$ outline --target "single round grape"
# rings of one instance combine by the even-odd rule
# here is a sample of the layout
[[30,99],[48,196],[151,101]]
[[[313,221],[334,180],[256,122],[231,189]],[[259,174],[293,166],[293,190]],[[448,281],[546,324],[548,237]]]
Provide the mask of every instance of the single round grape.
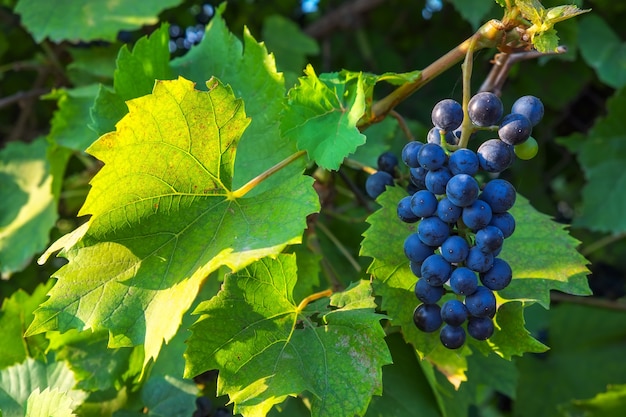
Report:
[[491,220],[492,214],[492,210],[488,202],[479,199],[475,201],[470,205],[463,208],[462,219],[465,225],[473,231],[477,231],[487,226]]
[[422,262],[418,262],[410,261],[409,266],[411,271],[417,278],[421,278],[421,270]]
[[440,340],[445,347],[449,349],[457,349],[463,346],[465,342],[466,336],[465,330],[459,326],[445,325],[440,332]]
[[365,186],[367,194],[372,198],[375,199],[384,192],[387,186],[394,186],[394,181],[392,175],[384,171],[377,171],[377,172],[369,176],[366,181]]
[[516,113],[512,113],[505,116],[500,125],[498,132],[499,138],[508,145],[517,145],[522,143],[528,139],[532,132],[532,125],[529,119],[524,115]]
[[409,172],[410,176],[411,183],[413,183],[418,190],[426,189],[425,178],[428,170],[420,166],[421,167],[415,168],[410,168]]
[[430,256],[422,263],[421,272],[421,279],[424,279],[429,285],[436,286],[441,286],[448,280],[452,270],[450,263],[445,260],[441,255],[435,254]]
[[513,185],[504,179],[497,178],[490,181],[486,184],[478,198],[488,203],[493,213],[504,213],[514,206],[516,198],[516,191]]
[[431,217],[423,218],[418,225],[417,232],[422,242],[429,246],[440,246],[446,239],[449,235],[450,230],[450,226],[437,217],[432,215]]
[[475,246],[470,248],[468,255],[465,262],[465,266],[470,269],[476,272],[486,272],[492,267],[494,262],[494,258],[493,254],[489,253],[485,253]]
[[452,131],[460,126],[463,120],[463,110],[461,105],[456,101],[452,99],[445,99],[438,102],[433,108],[431,116],[431,119],[434,126],[445,131]]
[[465,304],[471,316],[478,317],[494,317],[496,310],[496,300],[495,296],[491,290],[483,286],[479,286],[476,291],[476,292],[465,297]]
[[433,304],[440,300],[444,294],[445,290],[443,286],[432,286],[427,283],[424,279],[418,279],[414,289],[415,294],[418,299],[424,303],[429,304]]
[[441,307],[441,311],[440,313],[443,321],[448,324],[454,326],[460,326],[467,320],[468,316],[468,311],[464,303],[456,299],[452,299],[445,302]]
[[412,233],[405,239],[403,248],[406,257],[411,261],[421,263],[427,258],[434,253],[434,248],[423,243],[420,239],[417,233]]
[[494,332],[494,327],[493,320],[489,317],[470,317],[468,321],[467,329],[467,333],[473,338],[477,340],[485,340],[492,336]]
[[491,139],[482,143],[477,150],[477,155],[480,167],[486,172],[495,173],[501,172],[508,168],[513,163],[515,155],[513,147],[498,139]]
[[429,217],[433,215],[436,211],[438,203],[436,196],[431,192],[427,190],[420,190],[415,193],[411,198],[410,205],[412,211],[415,216],[422,217]]
[[531,95],[526,95],[528,96],[523,96],[517,99],[512,106],[511,113],[521,114],[528,118],[532,125],[532,126],[536,126],[540,122],[543,117],[544,113],[544,108],[543,104],[540,99],[536,97]]
[[431,170],[435,170],[443,167],[447,160],[447,156],[443,148],[439,145],[431,143],[427,143],[422,146],[419,151],[418,156],[418,160],[421,166],[426,169]]
[[[431,143],[441,145],[441,133],[440,128],[434,127],[427,133],[427,143]],[[453,132],[448,131],[444,134],[444,138],[447,144],[456,145],[458,144],[459,138],[455,136]]]
[[468,103],[468,114],[473,124],[481,127],[496,125],[501,118],[504,111],[502,102],[496,95],[490,92],[480,92],[473,96]]
[[423,143],[416,141],[411,141],[404,146],[401,155],[403,162],[410,168],[416,168],[420,167],[418,159],[418,154],[420,149],[423,145]]
[[466,259],[469,252],[469,245],[463,237],[456,235],[448,237],[442,244],[441,247],[441,254],[445,260],[451,263],[458,263],[462,262]]
[[393,176],[395,176],[397,167],[399,162],[397,156],[390,152],[384,152],[378,157],[377,162],[378,170],[387,172]]
[[493,253],[501,249],[504,240],[504,236],[501,230],[495,226],[491,226],[487,225],[486,227],[477,231],[475,235],[475,246],[479,248],[482,252],[487,253]]
[[453,175],[464,174],[474,176],[478,171],[480,166],[478,158],[475,152],[466,148],[462,148],[455,151],[449,156],[448,167]]
[[469,206],[476,201],[480,191],[478,183],[473,177],[467,174],[458,174],[449,179],[445,191],[448,199],[454,204],[460,207],[465,207]]
[[466,267],[457,267],[451,274],[449,281],[450,281],[450,286],[453,292],[458,295],[462,295],[466,296],[474,293],[478,287],[478,278],[475,272],[470,269]]
[[511,214],[507,212],[501,213],[494,213],[490,222],[489,225],[499,228],[502,232],[505,239],[511,236],[514,232],[516,223],[514,218]]
[[397,206],[397,215],[403,222],[408,223],[413,223],[417,222],[420,218],[413,213],[411,209],[411,196],[404,196],[399,202]]
[[448,182],[452,177],[452,173],[445,167],[436,170],[432,170],[427,173],[425,180],[426,188],[435,194],[441,195],[446,193],[446,187]]
[[527,140],[520,144],[514,146],[515,155],[519,158],[523,160],[529,160],[533,158],[537,155],[538,151],[538,144],[536,140],[531,136]]
[[462,208],[453,204],[446,196],[439,201],[437,208],[437,215],[440,219],[446,223],[450,224],[454,224],[458,221],[462,214]]
[[508,286],[512,279],[512,269],[506,261],[500,258],[495,258],[493,265],[487,272],[480,274],[480,280],[484,286],[492,290],[497,291],[504,289]]
[[439,329],[443,322],[440,313],[440,307],[436,304],[421,304],[414,309],[413,320],[416,327],[422,331],[430,333]]

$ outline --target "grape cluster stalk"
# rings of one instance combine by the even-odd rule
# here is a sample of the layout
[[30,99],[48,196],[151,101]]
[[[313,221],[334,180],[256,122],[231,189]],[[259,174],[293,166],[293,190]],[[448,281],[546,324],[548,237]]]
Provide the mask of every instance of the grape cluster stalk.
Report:
[[[398,202],[397,215],[405,223],[417,223],[417,231],[407,236],[404,242],[404,252],[409,262],[410,269],[417,279],[414,290],[419,303],[414,311],[413,320],[419,330],[429,333],[439,331],[440,342],[449,349],[458,349],[465,344],[467,334],[477,340],[490,339],[495,329],[493,320],[497,312],[496,292],[505,289],[513,279],[513,272],[506,260],[498,257],[506,240],[515,231],[515,220],[509,211],[515,203],[516,191],[513,185],[497,175],[511,166],[515,159],[530,159],[537,154],[537,142],[531,137],[532,129],[542,119],[544,110],[542,102],[535,96],[520,97],[505,116],[502,101],[492,92],[479,92],[468,101],[467,112],[472,130],[485,129],[497,132],[497,138],[484,141],[476,151],[455,146],[459,141],[464,114],[462,106],[452,99],[443,99],[432,108],[433,127],[424,142],[411,141],[403,148],[401,159],[408,166],[410,175],[409,194]],[[379,157],[379,171],[368,179],[365,190],[374,198],[388,186],[394,184],[394,178],[389,171],[382,170]],[[476,178],[481,171],[493,178],[481,186]]]

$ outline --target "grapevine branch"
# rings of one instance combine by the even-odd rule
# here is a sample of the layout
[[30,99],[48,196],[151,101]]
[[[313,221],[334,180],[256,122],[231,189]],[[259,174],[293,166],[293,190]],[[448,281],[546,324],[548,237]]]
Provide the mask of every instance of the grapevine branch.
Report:
[[300,312],[306,308],[306,306],[312,302],[316,301],[319,299],[326,297],[330,297],[333,293],[334,292],[330,289],[326,289],[328,290],[321,291],[310,295],[304,298],[297,307],[297,311]]

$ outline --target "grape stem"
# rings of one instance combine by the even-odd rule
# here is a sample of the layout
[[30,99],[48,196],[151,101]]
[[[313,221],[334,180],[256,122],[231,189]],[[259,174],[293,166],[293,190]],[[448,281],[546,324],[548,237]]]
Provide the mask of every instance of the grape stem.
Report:
[[470,137],[474,130],[473,125],[468,113],[468,104],[471,97],[471,77],[473,69],[473,56],[476,45],[476,38],[472,37],[466,52],[464,63],[462,65],[463,98],[462,98],[463,120],[461,126],[461,137],[458,144],[458,148],[466,148]]
[[393,110],[389,111],[389,115],[395,118],[400,128],[405,135],[406,137],[409,142],[414,141],[415,139],[412,133],[405,120],[397,111]]
[[[500,21],[493,19],[483,25],[469,38],[422,70],[419,76],[416,80],[401,85],[386,96],[372,105],[370,114],[359,121],[357,127],[362,131],[371,125],[379,122],[385,118],[397,105],[426,84],[451,67],[459,62],[466,56],[467,52],[470,47],[475,51],[485,48],[495,47],[504,41],[506,41],[509,34],[506,30],[507,28]],[[515,31],[511,31],[511,35],[515,35]]]
[[328,290],[321,291],[310,295],[304,298],[297,307],[296,309],[298,313],[304,310],[309,303],[316,301],[319,299],[326,297],[330,297],[333,293],[334,292],[330,289],[326,289]]
[[236,190],[229,193],[227,199],[232,200],[243,197],[250,191],[272,175],[306,154],[306,151],[302,150],[291,155],[252,179]]

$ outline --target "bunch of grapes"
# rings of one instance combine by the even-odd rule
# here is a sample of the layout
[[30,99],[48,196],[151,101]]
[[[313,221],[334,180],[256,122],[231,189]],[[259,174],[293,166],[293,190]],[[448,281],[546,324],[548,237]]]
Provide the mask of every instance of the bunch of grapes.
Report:
[[[510,114],[503,117],[503,104],[497,96],[489,92],[481,92],[472,97],[468,105],[468,113],[473,129],[497,130],[498,138],[487,140],[480,145],[476,152],[466,148],[460,148],[452,152],[447,151],[446,144],[457,144],[464,115],[461,105],[454,100],[446,99],[436,104],[432,112],[433,128],[426,143],[411,141],[402,150],[402,160],[410,169],[411,195],[405,197],[398,203],[397,214],[401,220],[408,223],[418,223],[417,231],[407,237],[404,243],[404,252],[410,262],[410,269],[418,279],[415,288],[415,294],[421,302],[415,309],[413,319],[416,327],[425,332],[440,331],[440,340],[445,347],[452,349],[460,348],[465,342],[467,333],[476,340],[487,340],[494,332],[493,318],[497,307],[494,292],[506,288],[512,280],[512,269],[506,261],[498,257],[505,239],[511,236],[515,228],[515,221],[509,211],[515,203],[516,193],[514,186],[504,179],[496,178],[489,181],[482,188],[474,176],[481,171],[496,175],[508,168],[516,157],[529,160],[537,151],[537,143],[531,136],[532,128],[543,118],[543,104],[535,96],[525,96],[515,101]],[[455,294],[442,302],[444,294]],[[394,184],[390,174],[386,179]]]

